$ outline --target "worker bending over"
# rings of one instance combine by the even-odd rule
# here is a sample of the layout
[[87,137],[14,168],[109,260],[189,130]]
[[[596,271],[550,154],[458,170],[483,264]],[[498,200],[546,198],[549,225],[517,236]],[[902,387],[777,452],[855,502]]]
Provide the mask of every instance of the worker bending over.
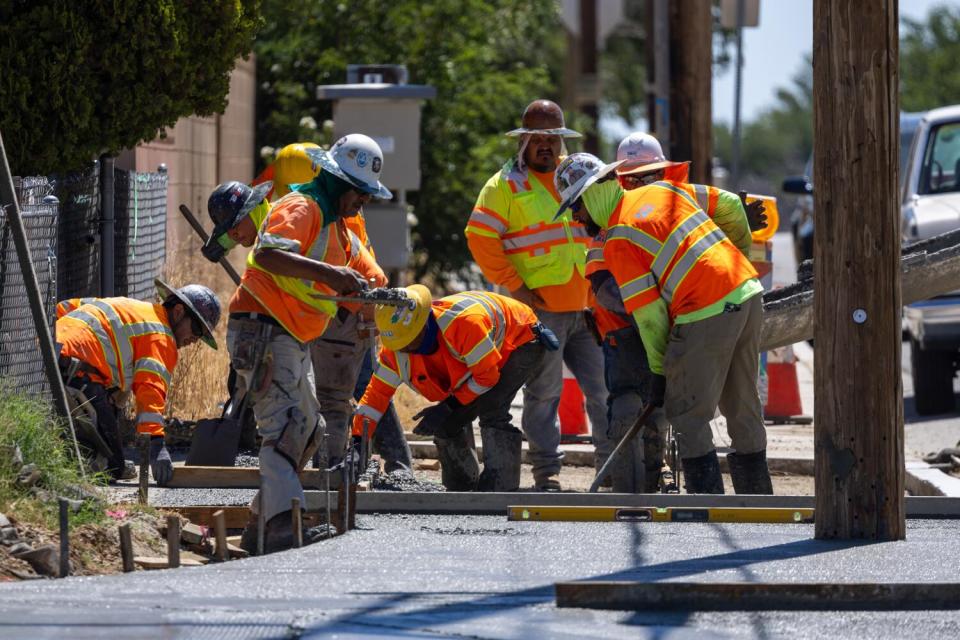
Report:
[[[353,133],[338,140],[329,152],[318,151],[318,160],[324,169],[314,180],[299,186],[275,203],[258,230],[257,239],[238,288],[230,302],[227,342],[241,391],[249,390],[261,438],[260,457],[261,489],[253,504],[253,516],[246,526],[241,543],[246,550],[254,550],[258,532],[257,515],[261,510],[265,523],[264,550],[268,553],[293,546],[291,499],[305,497],[297,475],[319,446],[324,423],[316,393],[308,343],[323,334],[337,311],[337,305],[318,296],[355,294],[368,286],[367,274],[379,271],[371,257],[342,221],[353,215],[373,196],[390,197],[390,192],[378,181],[384,160],[379,146],[367,136]],[[307,530],[304,539],[313,542],[320,534],[320,530]]]
[[160,487],[168,484],[173,474],[172,461],[164,443],[164,413],[170,381],[178,359],[178,350],[201,339],[212,348],[217,348],[213,333],[221,314],[220,303],[215,294],[205,286],[194,284],[175,289],[158,279],[155,283],[162,303],[151,303],[123,297],[70,299],[57,304],[56,337],[59,350],[59,366],[67,391],[78,439],[93,460],[95,470],[107,472],[113,479],[133,478],[133,463],[124,460],[117,416],[116,395],[132,391],[136,405],[136,425],[138,433],[150,435],[149,460],[154,479]]
[[[521,456],[521,433],[511,424],[510,405],[519,388],[541,373],[545,352],[558,346],[553,334],[541,325],[528,305],[495,293],[472,291],[433,300],[425,286],[413,285],[406,290],[416,304],[415,308],[378,307],[375,317],[383,345],[375,373],[360,403],[353,424],[354,437],[362,435],[365,424],[374,428],[401,381],[435,403],[417,414],[416,434],[433,436],[438,451],[444,487],[452,491],[513,491],[519,488]],[[481,474],[474,445],[472,421],[479,417],[484,467]]]
[[575,154],[566,159],[557,172],[557,186],[563,197],[560,212],[568,208],[595,234],[607,229],[602,255],[618,286],[625,308],[631,314],[639,330],[652,372],[651,403],[663,407],[676,435],[688,493],[723,493],[724,489],[710,425],[718,406],[726,419],[734,451],[727,456],[736,493],[773,493],[766,461],[766,439],[757,384],[760,330],[762,325],[762,287],[745,253],[751,240],[745,211],[728,219],[711,218],[698,203],[696,189],[690,184],[665,178],[663,159],[625,169],[625,175],[640,176],[647,185],[627,192],[612,178],[621,161],[606,165],[590,154]]
[[560,198],[554,186],[554,173],[563,152],[563,138],[581,137],[579,133],[566,128],[562,109],[550,100],[537,100],[529,104],[523,114],[521,127],[506,134],[518,140],[518,153],[487,181],[478,197],[465,231],[470,251],[487,280],[508,289],[514,298],[532,307],[545,326],[551,329],[561,343],[557,352],[546,355],[541,371],[524,389],[522,427],[528,438],[536,488],[553,492],[561,488],[558,477],[562,462],[557,414],[562,388],[562,362],[567,364],[585,394],[599,466],[610,453],[602,354],[585,322],[583,311],[587,306],[588,284],[584,276],[588,237],[583,226],[566,215],[554,220]]

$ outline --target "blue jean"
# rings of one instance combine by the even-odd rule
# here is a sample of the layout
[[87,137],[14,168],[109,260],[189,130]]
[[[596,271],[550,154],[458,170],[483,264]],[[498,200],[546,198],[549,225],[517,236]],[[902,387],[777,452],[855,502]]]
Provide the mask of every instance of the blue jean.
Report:
[[562,465],[562,454],[559,449],[560,431],[557,415],[562,388],[562,363],[566,363],[574,375],[586,398],[586,405],[598,458],[604,460],[612,448],[608,437],[607,390],[604,381],[603,354],[586,324],[581,312],[553,312],[537,309],[536,313],[541,322],[555,333],[560,343],[559,350],[546,353],[539,374],[524,387],[524,400],[522,427],[527,437],[535,481],[559,473]]

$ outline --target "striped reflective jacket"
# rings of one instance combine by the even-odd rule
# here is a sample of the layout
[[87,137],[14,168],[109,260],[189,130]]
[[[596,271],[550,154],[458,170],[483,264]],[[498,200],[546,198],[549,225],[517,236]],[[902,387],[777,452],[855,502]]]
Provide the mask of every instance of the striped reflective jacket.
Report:
[[163,436],[163,417],[170,380],[178,359],[177,345],[165,310],[162,305],[149,303],[128,298],[91,298],[64,300],[57,305],[56,340],[63,345],[61,354],[74,357],[99,372],[89,374],[92,380],[109,388],[132,391],[136,401],[136,421],[138,433]]
[[440,330],[438,334],[439,347],[434,353],[426,355],[381,350],[377,367],[360,403],[354,422],[354,435],[361,435],[363,417],[378,422],[401,381],[429,400],[439,402],[452,395],[463,404],[468,404],[498,384],[501,368],[516,348],[533,340],[532,327],[538,319],[528,306],[511,298],[492,293],[473,291],[445,297],[433,302],[432,309]]
[[708,306],[720,300],[744,282],[757,276],[755,269],[700,205],[695,185],[677,182],[661,181],[645,187],[625,192],[609,221],[602,257],[619,285],[626,310],[631,313],[661,297],[666,303],[672,319]]

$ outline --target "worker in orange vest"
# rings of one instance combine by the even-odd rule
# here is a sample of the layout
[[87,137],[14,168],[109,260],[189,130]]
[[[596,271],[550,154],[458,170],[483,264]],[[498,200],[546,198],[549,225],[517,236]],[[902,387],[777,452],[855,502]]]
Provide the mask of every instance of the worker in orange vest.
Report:
[[[332,456],[322,451],[318,452],[315,462],[318,467],[338,463],[346,431],[347,418],[352,412],[350,396],[359,401],[371,377],[375,355],[375,337],[363,309],[349,304],[341,304],[337,316],[324,334],[311,343],[318,398],[321,403],[321,411],[330,429],[332,425],[344,425],[335,438],[327,441],[335,452]],[[272,187],[267,197],[276,200],[289,193],[291,185],[309,183],[321,172],[321,165],[312,159],[310,154],[319,152],[321,147],[309,141],[287,145],[279,150],[273,163],[254,181],[254,186],[272,178]],[[387,473],[401,472],[407,474],[412,473],[412,459],[407,441],[395,409],[392,402],[382,419],[372,449],[381,456]],[[356,215],[343,219],[344,224],[354,234],[375,260],[376,256],[368,236],[362,207]]]
[[124,460],[116,413],[115,394],[131,391],[136,401],[136,425],[138,433],[150,435],[150,468],[157,484],[164,487],[173,475],[172,461],[164,443],[164,412],[171,378],[178,359],[178,350],[201,339],[212,348],[217,348],[213,333],[221,314],[220,304],[215,294],[205,286],[192,284],[176,289],[157,279],[155,283],[162,303],[150,303],[123,297],[68,299],[57,304],[56,338],[59,349],[59,363],[77,427],[77,436],[94,461],[94,469],[107,472],[114,479],[133,477],[133,464]]
[[603,256],[616,281],[626,310],[630,312],[639,330],[653,375],[650,400],[656,406],[663,406],[675,431],[688,493],[723,493],[724,489],[710,423],[718,407],[725,417],[735,452],[727,456],[736,493],[773,493],[766,461],[766,436],[757,386],[760,330],[762,325],[762,286],[746,255],[750,241],[748,219],[742,208],[739,218],[713,219],[699,206],[693,185],[666,179],[663,172],[671,164],[664,159],[628,168],[624,174],[646,176],[647,185],[625,193],[613,176],[621,161],[606,165],[590,154],[573,154],[557,170],[557,187],[563,196],[560,212],[570,207],[593,235],[606,228]]
[[[354,416],[353,436],[362,435],[365,424],[374,429],[401,381],[435,404],[413,416],[420,420],[413,433],[433,436],[441,464],[443,485],[450,491],[514,491],[520,487],[521,433],[511,424],[510,404],[520,387],[541,372],[545,351],[558,348],[554,335],[541,325],[529,306],[507,297],[487,292],[471,291],[433,300],[428,289],[420,284],[405,289],[417,305],[412,309],[379,306],[374,317],[383,343],[374,375]],[[483,448],[484,468],[481,474],[473,440],[472,421],[478,417]]]
[[561,342],[558,352],[547,354],[541,372],[525,387],[522,427],[528,439],[536,489],[550,491],[561,490],[558,475],[561,468],[560,435],[557,414],[562,388],[562,362],[567,364],[585,395],[599,466],[610,452],[602,355],[583,317],[589,286],[584,274],[588,237],[583,226],[566,215],[554,220],[560,198],[554,186],[554,174],[564,149],[562,140],[581,136],[566,127],[561,107],[549,100],[537,100],[529,104],[523,114],[521,127],[506,134],[518,140],[518,153],[487,181],[478,197],[465,229],[469,249],[485,277],[492,283],[508,289],[513,297],[531,306],[545,326],[549,327]]
[[[329,152],[318,149],[308,150],[323,170],[312,181],[292,187],[292,191],[274,204],[260,228],[240,285],[230,302],[227,340],[240,391],[249,390],[261,438],[260,457],[261,489],[253,504],[253,515],[240,542],[246,550],[256,549],[259,514],[265,519],[264,549],[267,553],[292,547],[294,538],[291,502],[295,497],[305,504],[298,473],[318,449],[325,428],[330,442],[342,431],[341,446],[346,449],[347,415],[343,416],[344,425],[326,425],[318,403],[309,343],[325,333],[338,312],[337,304],[321,296],[353,294],[386,280],[374,260],[344,222],[373,197],[390,198],[392,193],[379,181],[384,155],[374,140],[362,134],[351,134],[338,140]],[[315,529],[304,532],[310,542],[327,532]],[[323,367],[335,368],[332,363],[323,363]]]

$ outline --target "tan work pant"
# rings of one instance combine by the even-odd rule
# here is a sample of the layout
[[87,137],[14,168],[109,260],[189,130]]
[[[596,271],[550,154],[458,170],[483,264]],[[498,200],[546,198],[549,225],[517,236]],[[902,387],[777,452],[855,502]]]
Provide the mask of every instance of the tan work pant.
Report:
[[681,458],[697,458],[715,449],[710,424],[718,407],[726,419],[728,432],[736,452],[742,454],[754,453],[766,449],[766,436],[757,384],[759,364],[759,346],[762,323],[762,296],[757,295],[740,305],[730,305],[724,313],[697,322],[673,325],[663,363],[666,380],[665,409],[668,420],[673,426]]
[[350,419],[353,413],[352,399],[364,358],[371,347],[372,338],[360,338],[357,332],[359,319],[357,314],[352,313],[332,318],[324,334],[310,343],[310,352],[313,364],[316,394],[325,423],[325,450],[322,444],[320,452],[321,464],[333,464],[342,459],[347,445]]

